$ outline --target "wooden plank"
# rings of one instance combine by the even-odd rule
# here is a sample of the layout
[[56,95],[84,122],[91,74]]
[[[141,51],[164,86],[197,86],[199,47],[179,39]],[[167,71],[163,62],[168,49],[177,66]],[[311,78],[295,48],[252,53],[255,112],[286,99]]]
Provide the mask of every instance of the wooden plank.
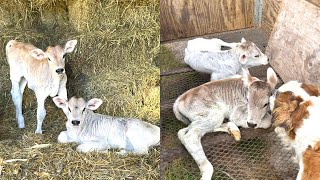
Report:
[[266,33],[270,35],[272,31],[281,6],[283,0],[263,0],[262,5],[262,20],[261,27]]
[[320,0],[306,0],[309,2],[319,7],[320,7]]
[[216,1],[208,0],[161,0],[160,5],[161,41],[176,39],[186,37],[197,36],[212,33],[245,28],[252,27],[254,24],[253,20],[254,10],[254,0],[214,0]]
[[270,59],[270,64],[285,82],[292,80],[296,80],[307,83],[320,84],[320,49],[319,45],[320,35],[320,8],[306,1],[296,0],[285,0],[277,21],[275,25],[275,28],[271,35],[266,52]]

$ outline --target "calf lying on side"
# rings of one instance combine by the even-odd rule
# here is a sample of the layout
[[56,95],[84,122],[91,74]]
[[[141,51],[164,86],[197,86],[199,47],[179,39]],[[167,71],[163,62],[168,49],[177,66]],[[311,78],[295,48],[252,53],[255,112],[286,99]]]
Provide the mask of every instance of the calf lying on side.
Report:
[[[178,97],[173,106],[173,111],[178,119],[189,126],[178,131],[178,137],[187,150],[192,156],[199,166],[203,180],[210,180],[213,173],[213,167],[206,157],[202,147],[200,139],[207,133],[219,131],[228,132],[235,136],[235,140],[240,140],[240,132],[238,127],[249,128],[247,127],[258,128],[268,128],[271,124],[271,116],[268,112],[269,106],[269,98],[277,83],[277,77],[274,71],[269,67],[267,74],[268,81],[266,82],[262,81],[257,78],[250,76],[249,72],[244,70],[244,77],[235,77],[217,81],[212,81],[192,89]],[[223,123],[224,119],[228,119],[229,123]]]
[[81,152],[100,151],[112,148],[120,149],[120,153],[123,154],[130,152],[137,154],[147,154],[149,147],[159,145],[160,141],[160,128],[149,123],[136,119],[115,117],[98,114],[92,111],[95,110],[102,104],[102,100],[98,99],[92,99],[87,102],[85,102],[83,98],[72,97],[69,102],[60,97],[54,97],[53,100],[56,105],[63,110],[66,115],[68,120],[66,124],[67,131],[62,131],[58,137],[58,142],[61,143],[75,142],[80,144],[76,149]]
[[[188,64],[191,68],[195,70],[203,73],[207,73],[211,74],[211,80],[217,80],[233,76],[241,73],[241,68],[247,68],[255,66],[264,65],[268,64],[268,59],[266,55],[262,53],[258,47],[252,42],[242,39],[240,44],[227,51],[223,51],[211,52],[195,50],[189,49],[188,46],[185,50],[185,56],[184,60],[186,64]],[[192,46],[195,46],[194,42]],[[199,47],[203,47],[200,44]]]
[[199,51],[216,52],[221,51],[222,46],[232,48],[238,46],[236,45],[240,45],[240,43],[229,43],[225,42],[220,39],[216,38],[209,39],[199,38],[194,38],[196,39],[189,40],[187,46],[188,51]]
[[285,145],[294,150],[299,164],[299,172],[296,180],[307,180],[311,179],[314,180],[320,179],[320,123],[319,119],[320,115],[320,93],[319,88],[312,85],[303,84],[296,81],[290,81],[280,87],[275,97],[269,99],[274,102],[274,106],[273,110],[275,131]]
[[76,39],[67,42],[64,47],[58,46],[49,46],[45,52],[37,48],[31,44],[24,43],[12,40],[6,44],[6,54],[10,69],[10,78],[12,85],[11,94],[16,110],[16,119],[17,119],[19,128],[25,128],[24,119],[22,112],[22,98],[25,87],[27,84],[30,89],[34,91],[37,99],[37,127],[35,133],[42,133],[42,123],[46,115],[46,111],[44,106],[46,97],[50,96],[53,97],[57,95],[67,98],[67,92],[66,88],[67,76],[65,73],[65,54],[73,51],[77,43]]

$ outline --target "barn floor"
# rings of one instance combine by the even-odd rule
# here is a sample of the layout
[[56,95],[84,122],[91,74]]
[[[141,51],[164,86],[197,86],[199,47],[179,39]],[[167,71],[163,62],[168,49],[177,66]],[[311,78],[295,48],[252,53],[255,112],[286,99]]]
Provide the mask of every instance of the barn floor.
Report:
[[[215,170],[213,179],[295,179],[298,170],[296,165],[291,158],[293,154],[282,146],[272,129],[267,130],[257,129],[242,129],[242,138],[240,142],[237,142],[227,134],[221,133],[212,133],[205,135],[202,139],[202,143],[206,154],[208,158],[213,165]],[[160,56],[161,62],[161,156],[161,177],[164,179],[200,179],[200,172],[196,164],[180,142],[177,137],[178,130],[186,126],[176,119],[172,111],[172,105],[175,99],[182,93],[191,88],[209,81],[210,77],[208,74],[201,74],[194,71],[183,63],[184,50],[189,39],[184,39],[176,41],[166,42],[161,45],[161,52]],[[248,29],[209,35],[203,36],[206,38],[218,37],[228,42],[239,42],[242,37],[253,42],[264,52],[268,42],[268,36],[260,29],[253,28]],[[266,79],[266,71],[269,65],[250,68],[250,74],[261,79]]]

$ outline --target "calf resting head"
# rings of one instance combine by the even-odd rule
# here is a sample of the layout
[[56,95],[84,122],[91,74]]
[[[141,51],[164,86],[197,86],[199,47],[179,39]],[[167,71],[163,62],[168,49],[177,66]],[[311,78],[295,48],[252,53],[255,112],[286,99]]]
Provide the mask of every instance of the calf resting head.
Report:
[[251,76],[247,70],[243,69],[244,73],[243,80],[248,87],[248,92],[247,96],[248,102],[248,116],[247,123],[249,127],[255,127],[260,124],[264,116],[268,113],[269,107],[269,98],[271,95],[273,90],[274,90],[277,83],[277,78],[276,73],[271,69],[273,68],[268,68],[267,73],[267,82],[259,80],[258,78],[254,77]]
[[68,121],[68,123],[72,124],[74,126],[79,126],[85,120],[85,116],[87,112],[86,110],[95,110],[102,104],[102,100],[100,99],[95,98],[90,100],[87,103],[83,98],[79,98],[73,97],[68,101],[63,98],[59,97],[54,97],[53,100],[57,107],[61,108],[67,117]]

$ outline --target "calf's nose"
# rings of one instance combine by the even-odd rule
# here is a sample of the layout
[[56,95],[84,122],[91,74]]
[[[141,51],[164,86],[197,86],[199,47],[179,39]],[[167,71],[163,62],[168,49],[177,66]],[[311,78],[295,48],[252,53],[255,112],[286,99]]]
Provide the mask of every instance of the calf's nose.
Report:
[[70,122],[74,125],[77,126],[80,124],[80,121],[76,120],[74,120]]
[[250,128],[254,128],[258,125],[256,124],[255,124],[247,122],[247,123]]
[[63,73],[64,69],[62,68],[60,68],[55,71],[59,74]]

